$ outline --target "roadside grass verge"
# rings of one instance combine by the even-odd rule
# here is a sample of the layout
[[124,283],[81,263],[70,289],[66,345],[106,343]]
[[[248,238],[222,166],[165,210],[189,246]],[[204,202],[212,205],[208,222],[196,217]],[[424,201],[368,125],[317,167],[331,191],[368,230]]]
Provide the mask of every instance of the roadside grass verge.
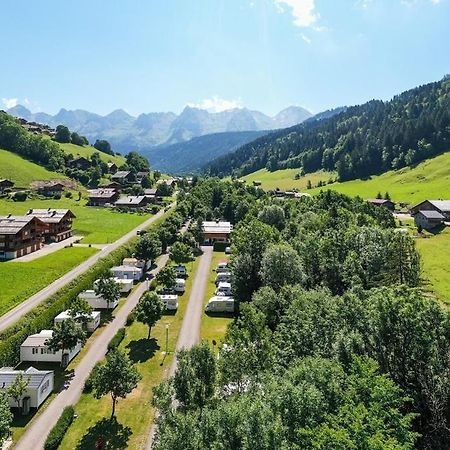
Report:
[[82,243],[89,243],[105,244],[113,242],[152,216],[151,214],[137,213],[124,213],[113,210],[109,208],[91,207],[86,206],[86,199],[77,200],[78,195],[74,193],[74,198],[48,199],[29,199],[23,202],[15,202],[10,200],[0,199],[0,215],[5,215],[9,214],[18,215],[23,215],[27,213],[29,209],[39,208],[44,209],[50,208],[69,209],[74,213],[76,217],[73,223],[74,234],[84,236]]
[[[233,319],[232,315],[209,315],[205,313],[204,309],[203,309],[201,321],[201,325],[200,336],[201,340],[207,340],[210,344],[214,340],[217,344],[216,348],[218,349],[222,343],[228,326]],[[204,305],[205,307],[208,301],[214,294],[216,288],[215,279],[217,274],[215,270],[219,262],[224,261],[228,261],[229,257],[224,252],[214,251],[211,264],[207,287],[204,300]]]
[[[96,439],[105,433],[115,441],[124,444],[122,448],[139,449],[144,448],[154,417],[154,411],[151,406],[152,388],[163,380],[169,369],[173,359],[173,354],[192,286],[193,280],[199,264],[199,258],[187,265],[188,275],[185,293],[179,297],[179,307],[176,313],[164,315],[152,330],[151,339],[147,340],[148,327],[136,321],[126,327],[126,336],[118,347],[128,353],[142,377],[136,389],[125,399],[119,401],[117,407],[117,422],[110,422],[111,406],[110,396],[106,396],[96,400],[92,393],[83,393],[75,408],[78,417],[70,427],[60,447],[61,450],[66,450],[94,448]],[[168,346],[169,354],[165,356],[166,334],[166,328],[168,324]]]
[[0,262],[0,315],[2,315],[65,274],[98,251],[97,249],[86,247],[67,247],[29,262]]

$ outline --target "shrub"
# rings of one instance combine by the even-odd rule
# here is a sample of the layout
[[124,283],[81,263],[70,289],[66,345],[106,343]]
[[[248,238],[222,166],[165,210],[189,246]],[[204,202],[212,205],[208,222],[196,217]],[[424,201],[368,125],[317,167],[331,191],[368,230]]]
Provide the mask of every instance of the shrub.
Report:
[[64,194],[66,198],[72,198],[73,196],[72,192],[70,191],[66,191],[68,192],[64,192],[66,193]]
[[118,347],[124,338],[125,336],[126,331],[124,327],[120,328],[110,341],[108,345],[108,351],[114,350],[114,349],[118,348]]
[[54,193],[53,199],[57,200],[61,199],[61,195],[60,193],[56,193],[55,195]]
[[85,382],[83,390],[84,393],[90,393],[92,390],[93,384],[93,380],[100,363],[98,362],[93,368],[91,372]]
[[28,195],[27,192],[23,191],[19,191],[21,192],[16,192],[13,197],[14,202],[15,201],[22,202],[26,200]]
[[126,326],[130,326],[135,320],[135,315],[136,317],[135,310],[132,310],[128,315],[126,321]]
[[44,450],[57,450],[73,420],[74,416],[74,410],[73,406],[66,406],[63,411],[57,422],[50,432],[48,436],[44,445]]

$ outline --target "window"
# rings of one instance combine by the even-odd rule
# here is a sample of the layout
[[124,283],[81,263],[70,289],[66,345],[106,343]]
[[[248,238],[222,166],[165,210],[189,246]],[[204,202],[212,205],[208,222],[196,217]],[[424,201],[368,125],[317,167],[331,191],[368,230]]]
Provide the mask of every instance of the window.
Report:
[[40,393],[41,394],[46,393],[44,392],[48,389],[50,382],[49,384],[49,380],[46,380],[44,384],[41,386]]

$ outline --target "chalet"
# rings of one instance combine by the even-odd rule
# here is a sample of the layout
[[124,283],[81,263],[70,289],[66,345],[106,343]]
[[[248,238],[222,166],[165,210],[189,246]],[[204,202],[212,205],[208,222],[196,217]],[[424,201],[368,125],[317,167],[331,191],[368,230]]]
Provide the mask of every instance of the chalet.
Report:
[[0,216],[0,259],[14,259],[36,251],[40,249],[42,245],[42,240],[41,236],[45,229],[45,224],[40,220],[33,216]]
[[2,193],[6,190],[4,189],[10,189],[14,186],[14,182],[11,181],[7,179],[0,179],[0,193]]
[[413,216],[420,211],[436,211],[440,213],[446,220],[450,220],[450,200],[426,200],[411,208],[410,212]]
[[136,177],[137,182],[141,183],[144,178],[148,176],[149,176],[150,172],[148,171],[139,171],[141,172],[137,172]]
[[[90,315],[86,317],[87,321],[86,325],[86,329],[88,332],[92,332],[96,330],[100,324],[101,318],[101,313],[98,311],[93,311]],[[73,318],[70,313],[70,310],[66,310],[57,315],[54,319],[54,324],[60,323],[71,318]],[[82,318],[79,315],[76,319]]]
[[[27,383],[27,387],[19,402],[23,414],[25,415],[29,413],[30,408],[38,408],[47,398],[53,392],[54,382],[54,372],[51,370],[39,370],[33,367],[30,367],[25,370],[16,370],[11,367],[2,367],[0,370],[0,385],[2,390],[7,390],[10,385],[14,382],[19,374],[21,374]],[[17,399],[7,396],[9,405],[11,407],[18,407]]]
[[53,337],[53,330],[43,330],[39,333],[28,336],[26,340],[20,345],[20,362],[51,362],[60,363],[62,360],[62,365],[65,367],[79,352],[81,348],[81,342],[78,342],[72,349],[65,349],[63,355],[62,350],[54,351],[48,348],[47,342]]
[[123,185],[117,182],[113,182],[110,182],[109,183],[100,185],[99,188],[104,189],[113,189],[119,192],[123,189]]
[[108,171],[110,174],[114,174],[117,173],[118,169],[117,165],[116,164],[112,162],[109,162],[107,163]]
[[88,206],[102,206],[113,205],[117,201],[120,196],[119,192],[115,191],[117,189],[103,188],[88,190]]
[[232,229],[232,226],[230,222],[222,221],[204,221],[202,224],[203,239],[205,244],[212,244],[215,242],[229,242]]
[[367,202],[375,206],[382,206],[392,211],[395,209],[395,203],[390,200],[386,199],[368,199]]
[[414,220],[416,225],[421,228],[429,230],[441,225],[444,223],[445,218],[440,212],[433,210],[419,210],[414,216]]
[[89,169],[91,167],[91,163],[87,158],[83,157],[79,157],[72,160],[68,162],[69,167],[76,169],[85,170]]
[[130,183],[134,181],[134,177],[132,172],[128,171],[117,171],[116,173],[111,176],[111,180],[119,183],[123,185],[124,184]]
[[30,209],[27,214],[27,215],[36,217],[45,224],[43,236],[46,242],[59,242],[71,237],[73,233],[72,228],[72,222],[75,216],[69,209],[53,209],[49,208],[47,209]]
[[65,187],[62,183],[54,182],[50,183],[46,183],[39,187],[38,188],[38,193],[47,197],[52,197],[56,196],[61,195]]
[[152,189],[144,189],[144,195],[146,198],[148,203],[156,203],[162,201],[162,197],[158,196],[157,195],[157,189]]
[[120,198],[113,204],[118,208],[130,210],[137,210],[143,208],[147,205],[148,201],[146,197],[144,196],[125,196]]

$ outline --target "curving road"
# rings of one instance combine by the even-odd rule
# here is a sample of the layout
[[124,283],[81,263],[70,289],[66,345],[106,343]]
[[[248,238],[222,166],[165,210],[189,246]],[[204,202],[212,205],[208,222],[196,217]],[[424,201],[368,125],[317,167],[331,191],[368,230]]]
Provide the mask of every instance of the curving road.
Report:
[[[166,213],[163,209],[155,215],[148,219],[113,243],[107,246],[67,273],[60,278],[26,300],[18,305],[0,318],[0,332],[11,326],[23,316],[49,297],[57,292],[69,283],[85,272],[94,265],[102,258],[106,256],[136,236],[138,230],[148,227]],[[175,206],[175,202],[170,205],[171,210]]]

